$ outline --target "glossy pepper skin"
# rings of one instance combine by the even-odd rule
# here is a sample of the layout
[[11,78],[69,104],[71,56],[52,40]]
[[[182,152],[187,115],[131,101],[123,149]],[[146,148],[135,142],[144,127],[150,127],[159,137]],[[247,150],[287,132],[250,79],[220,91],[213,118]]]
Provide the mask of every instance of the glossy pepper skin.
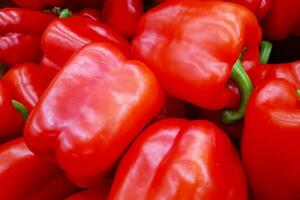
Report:
[[18,138],[0,146],[0,180],[1,184],[0,197],[1,199],[10,200],[26,199],[35,200],[45,199],[43,200],[63,199],[78,190],[67,178],[60,169],[47,163],[43,162],[29,150],[25,143],[23,138]]
[[13,138],[21,134],[24,122],[20,114],[15,110],[13,106],[12,101],[13,100],[9,90],[6,88],[2,79],[0,79],[0,122],[1,120],[0,127],[0,144],[1,144],[12,138]]
[[300,1],[296,0],[272,0],[268,13],[262,22],[262,24],[263,30],[265,34],[269,39],[278,40],[284,39],[290,35],[293,34],[300,35],[300,11],[299,13],[300,7]]
[[102,21],[102,17],[100,11],[96,9],[92,8],[85,8],[78,13],[79,16],[83,16],[96,21],[100,22]]
[[172,96],[189,102],[203,108],[214,110],[225,108],[229,102],[232,94],[226,85],[233,67],[239,56],[244,46],[248,47],[243,57],[258,63],[258,47],[261,37],[261,31],[255,16],[246,8],[231,3],[221,2],[207,2],[187,0],[185,1],[170,1],[159,5],[145,14],[139,25],[137,34],[134,39],[132,45],[132,53],[134,57],[146,63],[155,74],[166,92]]
[[[224,0],[222,1],[232,2],[246,7],[252,11],[257,17],[259,20],[263,18],[267,13],[270,6],[271,0]],[[163,2],[163,0],[157,0],[157,2]],[[210,1],[208,0],[201,0],[204,1]],[[170,1],[172,0],[168,0]]]
[[36,104],[40,96],[42,95],[49,83],[49,79],[42,69],[41,69],[39,65],[32,63],[26,63],[22,64],[19,64],[10,69],[5,75],[3,79],[7,88],[11,93],[13,99],[23,104],[27,109],[32,110]]
[[139,21],[144,12],[143,0],[107,0],[104,2],[103,11],[103,22],[112,28],[116,31],[128,38],[129,38],[133,37],[136,32],[138,24]]
[[29,62],[38,62],[39,60],[41,55],[40,38],[36,36],[30,35],[26,35],[18,33],[10,33],[0,36],[0,62],[6,65],[7,66],[12,66],[18,63]]
[[252,82],[255,87],[265,79],[278,78],[283,78],[286,80],[292,81],[294,85],[297,85],[297,79],[295,79],[295,76],[297,76],[298,71],[300,67],[300,61],[296,61],[294,62],[287,63],[267,64],[259,65],[259,66],[252,69],[248,71],[248,73],[251,78]]
[[6,8],[0,10],[0,63],[7,65],[8,67],[19,63],[26,62],[38,62],[40,58],[41,54],[41,50],[40,43],[41,36],[45,29],[48,25],[55,17],[54,15],[47,13],[38,11],[34,11],[20,8]]
[[224,0],[226,1],[236,3],[244,6],[248,8],[256,15],[259,20],[263,18],[267,13],[269,9],[271,2],[271,0]]
[[143,127],[155,116],[159,113],[163,106],[164,96],[152,72],[143,64],[137,61],[127,60],[121,52],[113,45],[103,43],[87,45],[72,57],[51,83],[30,115],[24,130],[26,141],[32,151],[45,159],[56,162],[68,175],[71,180],[82,187],[88,187],[94,184],[111,169],[121,155]]
[[243,200],[247,199],[247,184],[242,166],[237,154],[229,139],[224,132],[219,129],[213,124],[207,121],[189,121],[181,119],[167,119],[155,123],[145,130],[137,139],[123,158],[118,168],[108,200],[143,199],[167,199],[171,200],[175,199],[188,200],[196,199],[217,200]]
[[[72,55],[72,54],[83,46],[87,44],[98,42],[103,42],[115,44],[125,55],[129,55],[130,48],[128,42],[121,36],[115,32],[105,25],[93,20],[87,18],[82,16],[72,16],[74,17],[67,18],[57,19],[52,22],[45,31],[42,38],[42,47],[45,57],[52,63],[54,63],[54,66],[61,68],[67,61]],[[52,64],[49,68],[54,69]],[[41,64],[45,65],[46,63]]]
[[265,81],[258,85],[249,102],[245,120],[245,127],[242,140],[242,152],[243,158],[248,175],[250,183],[254,196],[254,200],[281,200],[283,199],[296,200],[300,198],[299,189],[300,191],[300,175],[299,171],[300,163],[298,158],[299,152],[300,138],[299,134],[300,128],[300,105],[299,96],[300,82],[300,64],[291,66],[286,65],[272,68],[266,75]]

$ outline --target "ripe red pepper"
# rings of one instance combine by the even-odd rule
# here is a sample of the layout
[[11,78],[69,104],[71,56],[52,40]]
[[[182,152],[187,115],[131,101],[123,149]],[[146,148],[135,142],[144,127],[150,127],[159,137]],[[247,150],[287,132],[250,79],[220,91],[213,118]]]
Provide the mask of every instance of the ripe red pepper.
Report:
[[152,72],[140,62],[134,61],[128,61],[114,45],[102,43],[87,45],[72,57],[51,83],[30,115],[24,129],[26,141],[32,151],[38,155],[53,162],[57,162],[68,175],[73,182],[83,187],[90,187],[109,171],[142,128],[163,108],[163,94]]
[[258,63],[259,51],[259,45],[261,38],[261,31],[256,18],[248,9],[242,7],[231,3],[221,2],[208,2],[188,0],[184,1],[170,1],[162,4],[146,13],[142,19],[136,36],[133,41],[132,48],[133,56],[147,64],[155,74],[166,91],[170,95],[189,102],[203,108],[213,110],[223,109],[229,104],[232,93],[226,84],[230,77],[230,73],[232,73],[231,77],[236,82],[240,89],[241,97],[241,105],[238,111],[230,111],[225,113],[224,119],[229,123],[241,119],[243,116],[247,100],[251,92],[251,82],[247,76],[238,60],[243,48],[247,46],[247,50],[243,53],[243,58]]
[[[263,18],[266,14],[267,13],[270,6],[271,0],[224,0],[222,1],[232,2],[246,7],[252,11],[257,17],[259,20]],[[167,0],[156,0],[156,2],[162,2]],[[209,1],[207,0],[201,0],[204,1]]]
[[5,86],[3,80],[0,79],[0,122],[1,120],[0,127],[0,144],[5,142],[8,140],[17,136],[21,133],[22,129],[24,123],[22,117],[16,110],[13,106],[12,99],[10,92]]
[[267,13],[269,9],[271,2],[271,0],[226,0],[224,1],[233,2],[242,5],[248,8],[256,15],[259,20],[263,18]]
[[50,77],[50,80],[54,79],[53,78],[61,68],[61,66],[55,63],[51,60],[45,55],[41,58],[40,65],[40,66],[45,73]]
[[[41,10],[44,9],[49,6],[63,6],[65,0],[12,0],[14,3],[20,6],[25,8]],[[35,19],[34,17],[33,19]]]
[[[45,55],[48,61],[48,63],[54,63],[54,66],[61,68],[66,62],[73,54],[77,50],[83,46],[87,44],[98,42],[105,42],[115,44],[125,55],[129,55],[129,44],[124,38],[113,31],[105,25],[93,20],[80,16],[73,16],[73,17],[57,19],[52,22],[48,27],[45,32],[42,38],[42,48]],[[47,63],[46,62],[42,63],[44,68],[47,68]],[[55,70],[51,64],[48,68]]]
[[245,127],[242,140],[242,154],[255,200],[280,200],[285,199],[294,200],[298,200],[300,196],[299,192],[300,188],[300,175],[299,171],[300,165],[300,161],[296,158],[300,153],[299,149],[300,141],[300,72],[300,63],[291,66],[287,65],[275,66],[268,71],[266,75],[265,81],[258,85],[249,102],[245,119]]
[[176,119],[170,119],[157,122],[144,131],[137,139],[123,158],[118,168],[108,200],[137,199],[200,199],[213,200],[220,199],[243,200],[247,200],[247,184],[242,165],[235,150],[226,134],[211,123],[207,121],[191,121]]
[[[259,66],[252,69],[247,72],[251,78],[252,82],[255,87],[265,79],[267,78],[267,79],[279,77],[285,77],[286,81],[287,80],[293,80],[297,70],[298,67],[299,69],[300,61],[294,61],[296,62],[287,63],[271,64],[267,64],[259,65]],[[291,68],[295,70],[295,72],[291,72]],[[294,82],[294,84],[296,84],[295,81]],[[288,77],[285,76],[290,76]]]
[[104,23],[108,25],[113,29],[126,37],[130,38],[133,37],[136,32],[138,23],[140,19],[144,12],[143,0],[107,0],[104,2],[103,11],[103,19]]
[[54,15],[47,13],[38,11],[34,11],[20,8],[6,8],[0,10],[0,63],[10,66],[14,65],[18,63],[27,62],[38,62],[40,58],[41,54],[41,50],[40,43],[41,36],[45,29],[48,25],[55,17]]
[[44,200],[63,199],[78,190],[66,177],[61,170],[54,166],[47,163],[43,162],[29,150],[25,143],[23,138],[20,138],[0,146],[0,180],[1,186],[0,195],[0,199],[13,200],[17,199]]
[[102,20],[102,17],[100,11],[99,11],[96,9],[90,8],[86,8],[82,10],[78,13],[79,16],[83,16],[99,22],[103,21]]
[[11,94],[13,99],[23,104],[29,111],[33,109],[37,102],[40,96],[42,95],[49,83],[49,79],[42,69],[41,69],[39,65],[30,63],[20,64],[15,66],[8,71],[5,75],[3,79],[7,88]]
[[295,34],[300,35],[299,26],[300,28],[300,1],[298,0],[272,0],[268,13],[262,22],[262,25],[264,32],[268,38],[276,40],[284,39],[285,38],[292,34]]
[[80,192],[69,197],[65,200],[107,200],[109,192],[111,188],[112,180],[108,180],[104,179],[106,180],[101,181],[101,183],[93,187]]

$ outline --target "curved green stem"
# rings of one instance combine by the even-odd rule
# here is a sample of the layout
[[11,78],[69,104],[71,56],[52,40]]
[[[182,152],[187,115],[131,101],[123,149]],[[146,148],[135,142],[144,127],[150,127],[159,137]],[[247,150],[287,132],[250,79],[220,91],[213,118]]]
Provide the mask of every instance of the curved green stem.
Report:
[[240,95],[241,96],[240,105],[239,109],[235,111],[231,110],[227,110],[223,111],[222,115],[222,119],[223,123],[227,124],[231,124],[237,122],[235,121],[241,120],[244,116],[246,109],[247,104],[253,90],[253,86],[251,81],[244,69],[240,60],[238,60],[235,64],[231,73],[231,78],[237,85],[239,89]]
[[266,64],[270,61],[269,60],[271,54],[272,48],[273,46],[271,45],[273,44],[268,41],[262,41],[260,45],[261,46],[260,55],[260,63],[262,64]]
[[26,122],[28,117],[29,113],[28,109],[21,103],[15,100],[12,100],[13,107],[17,110],[16,111],[20,113],[21,114],[24,121],[25,122]]
[[297,90],[297,93],[300,98],[300,90]]
[[60,18],[68,18],[72,16],[72,12],[68,9],[63,9],[60,14],[59,17]]

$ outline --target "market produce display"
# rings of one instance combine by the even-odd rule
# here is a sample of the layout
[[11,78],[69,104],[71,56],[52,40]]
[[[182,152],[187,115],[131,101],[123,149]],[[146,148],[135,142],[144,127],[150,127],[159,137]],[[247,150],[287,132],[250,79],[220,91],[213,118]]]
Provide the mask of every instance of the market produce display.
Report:
[[300,200],[300,1],[296,0],[1,0],[0,8],[0,200],[214,200]]

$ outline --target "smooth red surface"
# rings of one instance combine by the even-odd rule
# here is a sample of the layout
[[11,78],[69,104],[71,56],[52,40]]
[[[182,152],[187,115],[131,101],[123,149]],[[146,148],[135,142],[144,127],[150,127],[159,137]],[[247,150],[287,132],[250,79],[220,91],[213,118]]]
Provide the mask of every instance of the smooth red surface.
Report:
[[300,64],[296,65],[283,65],[275,66],[266,74],[265,81],[258,86],[252,95],[249,102],[245,118],[245,127],[242,140],[242,154],[255,200],[280,200],[285,199],[294,200],[298,200],[300,196],[299,192],[300,188],[300,174],[299,172],[300,162],[297,158],[299,154],[300,136],[300,105],[299,96],[295,91],[300,89]]
[[138,24],[139,21],[144,12],[143,0],[105,0],[103,7],[103,20],[105,24],[106,24],[116,31],[125,36],[129,38],[133,37],[136,32]]
[[168,94],[172,96],[189,102],[200,107],[212,110],[216,110],[224,108],[229,104],[232,93],[226,85],[233,67],[244,46],[248,47],[243,57],[252,60],[258,63],[258,48],[261,37],[261,31],[256,18],[248,9],[231,3],[221,2],[208,2],[188,0],[185,1],[170,1],[162,4],[147,12],[141,20],[138,28],[138,32],[132,44],[132,52],[134,57],[144,62],[155,74],[163,87]]
[[96,21],[101,22],[102,20],[102,18],[100,10],[92,8],[85,8],[79,12],[78,15],[83,16]]
[[261,82],[265,79],[279,78],[283,78],[285,80],[292,81],[293,84],[298,88],[299,84],[297,77],[299,77],[300,71],[300,61],[296,61],[294,62],[286,63],[268,64],[260,65],[248,71],[247,72],[251,79],[254,86],[255,87]]
[[39,62],[41,55],[41,44],[40,46],[41,35],[47,26],[55,17],[55,16],[48,13],[38,11],[34,11],[20,8],[6,8],[0,10],[0,63],[7,65],[9,67],[19,63],[30,62]]
[[105,25],[93,20],[80,16],[74,16],[69,18],[59,19],[54,20],[48,27],[44,33],[41,43],[42,43],[42,48],[45,55],[49,59],[58,66],[62,67],[73,54],[76,51],[82,47],[87,44],[98,42],[102,42],[114,44],[126,55],[129,55],[129,44],[124,38],[113,31]]
[[0,127],[0,144],[5,142],[9,139],[13,138],[19,135],[21,135],[21,132],[23,127],[23,123],[24,123],[21,115],[13,108],[12,101],[12,97],[9,90],[5,87],[3,80],[1,78],[0,83],[0,122],[1,120]]
[[40,44],[40,37],[38,37],[34,35],[29,35],[17,33],[6,33],[8,34],[1,35],[0,38],[0,63],[1,63],[9,67],[10,67],[19,63],[30,62],[38,62],[42,54]]
[[134,199],[154,199],[173,199],[190,200],[194,199],[217,200],[223,199],[238,200],[243,200],[247,199],[247,185],[246,180],[241,163],[236,152],[226,134],[211,123],[207,121],[191,121],[176,119],[169,119],[157,122],[144,131],[133,144],[122,160],[118,168],[111,192],[109,196],[109,200]]
[[[222,1],[232,2],[246,7],[249,9],[256,15],[259,20],[263,18],[266,14],[268,11],[270,6],[271,0],[224,0]],[[162,2],[166,0],[164,0],[155,0],[158,2]],[[201,0],[204,1],[210,1],[208,0]],[[168,0],[170,1],[172,0]]]
[[272,0],[223,0],[226,1],[231,2],[239,4],[248,8],[256,15],[258,19],[262,19],[267,13],[268,11]]
[[36,104],[40,96],[42,95],[49,83],[49,79],[47,78],[47,74],[41,69],[39,65],[31,63],[21,64],[17,65],[12,68],[5,74],[4,79],[5,84],[8,89],[11,93],[13,99],[21,103],[30,111],[31,111]]
[[265,35],[270,39],[279,40],[284,39],[290,35],[292,34],[296,34],[300,35],[299,29],[300,25],[300,1],[298,0],[272,0],[268,13],[264,19],[262,25],[264,32]]
[[137,61],[127,60],[124,56],[115,46],[107,44],[94,44],[86,46],[73,56],[55,78],[50,85],[29,117],[24,130],[26,141],[32,151],[49,160],[56,161],[63,170],[67,173],[71,180],[83,187],[91,186],[109,171],[138,133],[151,119],[159,113],[163,106],[163,94],[152,72],[143,64]]
[[12,141],[0,146],[0,184],[1,188],[0,193],[0,199],[11,200],[25,199],[36,200],[46,200],[63,199],[73,193],[78,189],[71,183],[67,179],[63,172],[56,167],[43,162],[29,150],[22,138]]
[[57,64],[50,59],[45,55],[43,55],[40,61],[40,66],[42,69],[47,75],[50,81],[51,80],[54,78],[54,77],[58,72],[61,68],[61,66]]
[[39,35],[43,33],[45,29],[52,20],[55,19],[55,16],[51,14],[46,12],[36,11],[31,10],[22,8],[5,8],[0,10],[0,33],[1,35],[7,33],[14,32],[28,34],[37,34]]

